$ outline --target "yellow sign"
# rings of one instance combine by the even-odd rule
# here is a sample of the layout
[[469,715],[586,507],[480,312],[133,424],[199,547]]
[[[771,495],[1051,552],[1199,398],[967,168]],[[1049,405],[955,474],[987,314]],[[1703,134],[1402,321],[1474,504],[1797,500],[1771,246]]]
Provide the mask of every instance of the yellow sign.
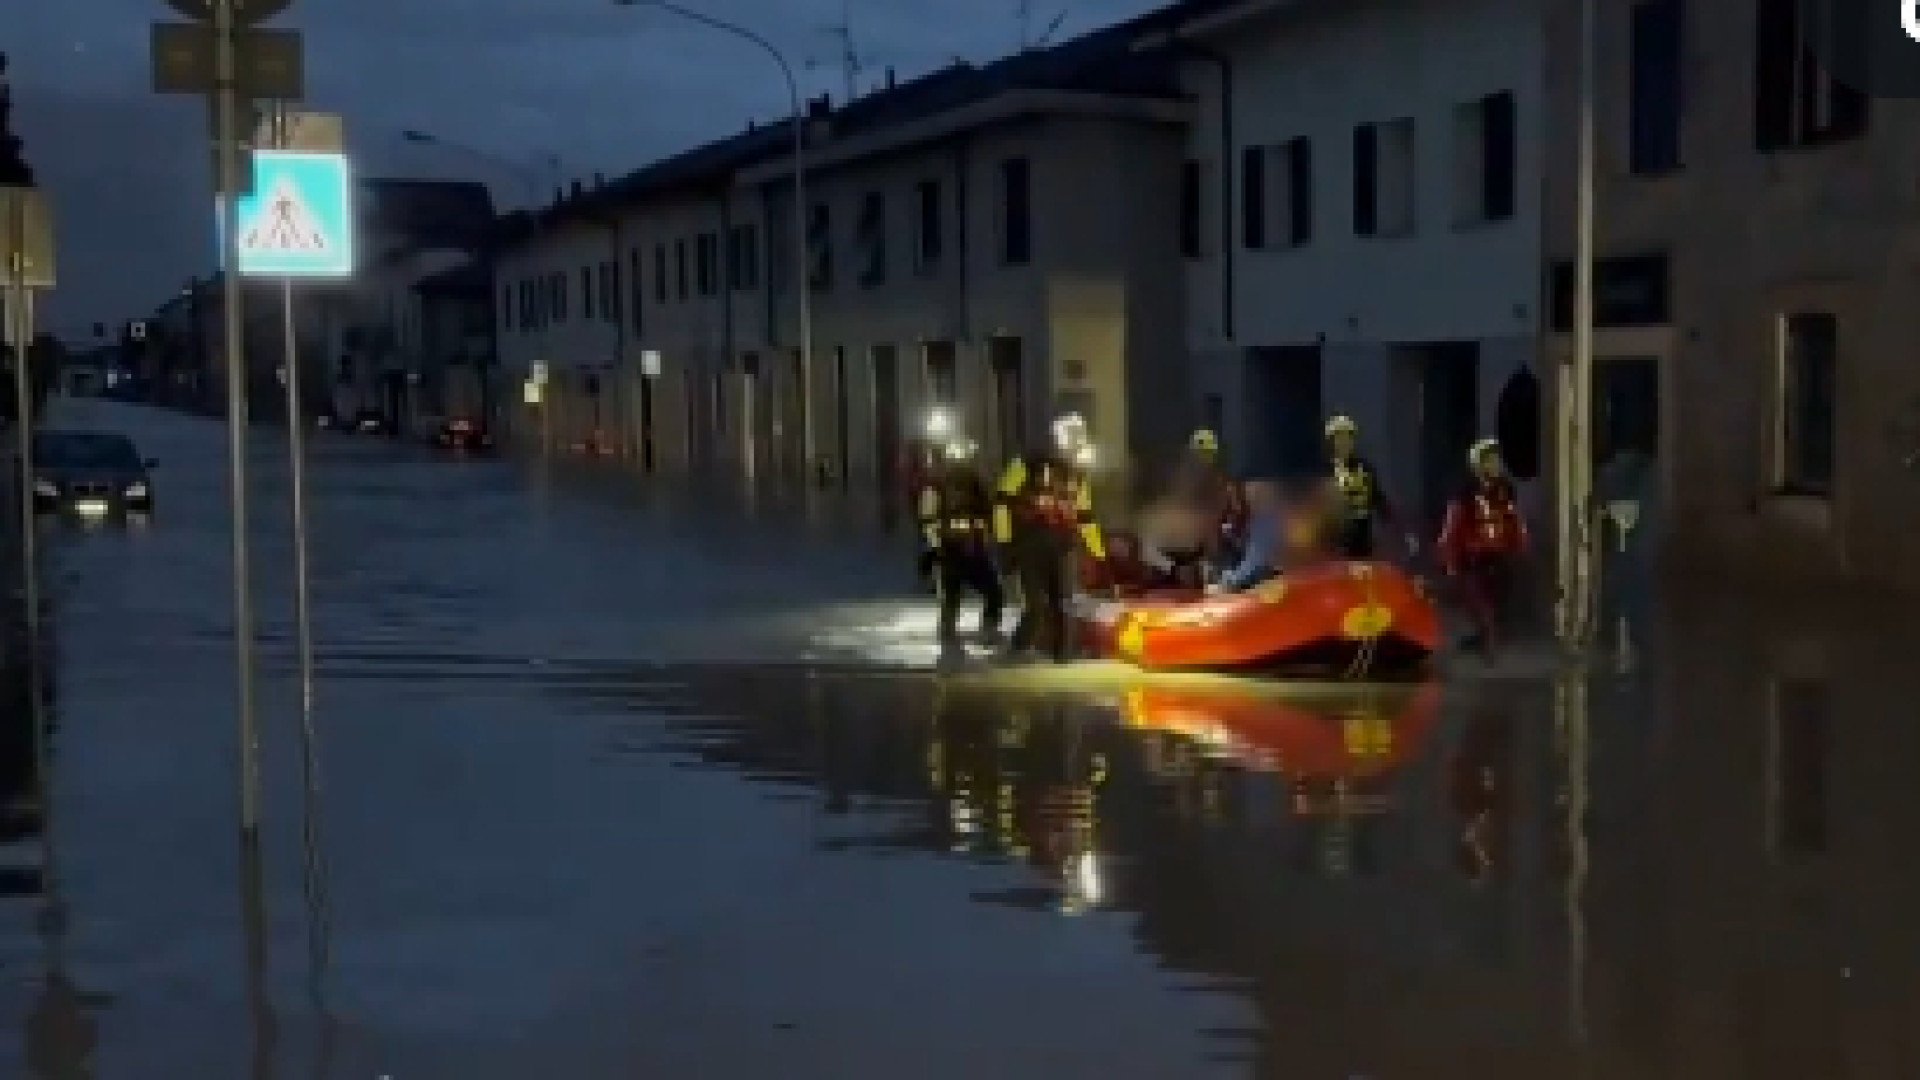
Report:
[[1342,632],[1348,638],[1369,639],[1378,637],[1393,625],[1392,611],[1387,606],[1376,604],[1364,604],[1348,610],[1342,619]]
[[1127,616],[1118,639],[1118,645],[1121,652],[1126,655],[1136,657],[1144,651],[1145,641],[1145,621],[1140,612]]

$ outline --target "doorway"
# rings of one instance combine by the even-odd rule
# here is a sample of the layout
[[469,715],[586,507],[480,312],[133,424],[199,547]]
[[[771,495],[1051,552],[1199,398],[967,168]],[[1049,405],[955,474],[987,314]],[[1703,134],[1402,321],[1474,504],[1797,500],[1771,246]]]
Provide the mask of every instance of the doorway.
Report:
[[1245,362],[1246,392],[1242,429],[1248,433],[1242,464],[1252,476],[1272,478],[1301,478],[1318,474],[1323,467],[1322,433],[1323,419],[1321,348],[1317,345],[1256,347],[1249,350]]
[[800,349],[792,349],[787,352],[788,377],[786,383],[784,427],[786,432],[783,448],[788,469],[791,475],[804,478],[807,467],[806,455],[808,448],[806,444],[807,414],[811,404],[808,396],[810,391],[804,357]]
[[988,343],[989,368],[992,390],[990,433],[993,455],[989,460],[1007,460],[1019,452],[1021,445],[1028,436],[1022,339],[1013,337],[994,337]]
[[850,395],[848,377],[847,349],[843,346],[835,346],[834,351],[836,403],[836,435],[837,457],[836,466],[843,489],[847,484],[850,472]]
[[901,415],[897,360],[897,349],[891,345],[875,345],[870,352],[874,383],[875,446],[875,475],[882,490],[889,490],[901,462]]
[[929,405],[938,405],[954,410],[958,402],[958,388],[956,348],[952,342],[929,342],[922,345]]
[[656,460],[656,447],[654,413],[655,378],[642,375],[639,386],[639,413],[641,457],[643,472],[650,474],[654,471]]
[[1597,359],[1595,366],[1593,445],[1596,465],[1603,464],[1621,449],[1637,451],[1654,460],[1658,459],[1660,419],[1659,411],[1660,379],[1658,359],[1652,356],[1605,356]]
[[1426,534],[1436,528],[1444,515],[1447,501],[1455,486],[1463,481],[1467,467],[1467,453],[1480,436],[1478,409],[1479,367],[1479,346],[1477,342],[1440,342],[1421,346],[1419,443],[1421,492],[1418,504]]
[[767,410],[762,407],[761,398],[759,363],[757,354],[749,352],[741,357],[740,386],[741,401],[740,416],[740,453],[744,473],[750,479],[759,475],[761,449],[768,445],[766,436]]

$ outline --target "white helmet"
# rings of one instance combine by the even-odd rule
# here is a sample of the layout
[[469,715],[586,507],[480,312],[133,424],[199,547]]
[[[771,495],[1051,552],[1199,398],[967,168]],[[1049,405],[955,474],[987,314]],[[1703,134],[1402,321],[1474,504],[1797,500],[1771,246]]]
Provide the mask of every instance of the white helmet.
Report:
[[1357,425],[1351,417],[1343,414],[1331,417],[1326,423],[1324,432],[1327,437],[1342,433],[1353,435],[1357,435]]

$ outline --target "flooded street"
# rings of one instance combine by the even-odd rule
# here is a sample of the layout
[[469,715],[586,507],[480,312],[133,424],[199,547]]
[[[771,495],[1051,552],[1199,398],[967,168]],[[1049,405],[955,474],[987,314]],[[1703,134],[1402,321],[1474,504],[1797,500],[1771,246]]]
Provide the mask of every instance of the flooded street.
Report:
[[[1638,672],[1577,683],[1473,673],[1424,686],[1284,688],[1220,679],[1135,679],[1103,669],[1036,676],[932,675],[931,603],[910,595],[909,544],[857,508],[713,499],[331,436],[316,443],[313,497],[323,873],[307,874],[283,460],[262,432],[257,505],[266,796],[260,866],[239,851],[224,430],[211,421],[94,405],[87,421],[123,427],[156,459],[157,518],[143,529],[56,532],[46,559],[57,647],[51,797],[0,822],[0,1075],[195,1078],[845,1077],[1787,1078],[1920,1076],[1920,874],[1907,854],[1920,814],[1912,620],[1859,603],[1842,620],[1809,608],[1794,620],[1721,605],[1670,605]],[[9,714],[1,810],[30,785],[31,723]]]

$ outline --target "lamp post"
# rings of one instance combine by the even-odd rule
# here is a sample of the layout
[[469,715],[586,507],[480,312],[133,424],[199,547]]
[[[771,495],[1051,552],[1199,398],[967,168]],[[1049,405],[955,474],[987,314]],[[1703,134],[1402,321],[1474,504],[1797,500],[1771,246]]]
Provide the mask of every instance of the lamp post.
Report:
[[805,116],[793,67],[777,47],[755,31],[664,0],[614,0],[617,6],[659,9],[750,42],[769,55],[779,65],[790,96],[794,201],[794,263],[800,340],[802,415],[805,468],[810,468],[817,458],[812,387],[813,383],[812,312],[807,236],[807,203],[805,176],[804,135]]
[[401,132],[401,138],[408,143],[431,146],[473,158],[512,174],[525,185],[529,208],[536,207],[543,201],[542,189],[545,182],[551,180],[558,185],[562,170],[559,156],[550,153],[539,155],[540,168],[511,158],[441,137],[419,129],[408,129]]
[[1594,253],[1595,182],[1596,0],[1579,0],[1579,55],[1577,99],[1575,181],[1575,245],[1572,290],[1571,355],[1562,362],[1558,401],[1557,464],[1559,530],[1557,634],[1565,648],[1580,649],[1588,643],[1594,619],[1595,509],[1593,505]]

